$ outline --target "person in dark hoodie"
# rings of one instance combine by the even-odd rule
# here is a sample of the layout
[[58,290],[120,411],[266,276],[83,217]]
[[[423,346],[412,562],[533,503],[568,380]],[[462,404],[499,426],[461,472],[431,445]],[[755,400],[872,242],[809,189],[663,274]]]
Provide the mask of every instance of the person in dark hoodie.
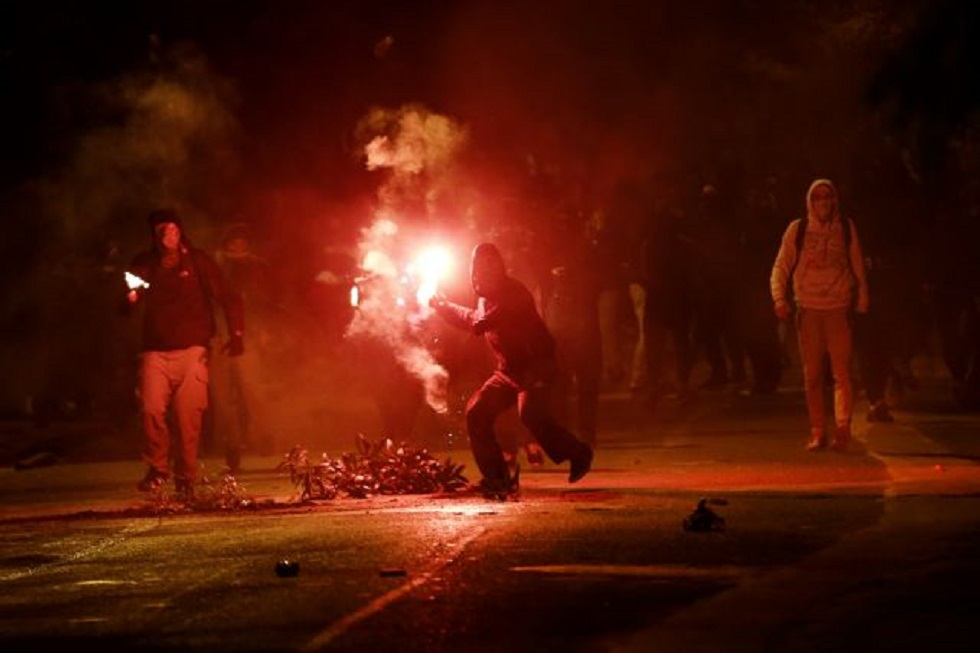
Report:
[[555,419],[551,411],[553,385],[557,377],[555,342],[538,311],[532,294],[521,282],[508,275],[502,255],[492,243],[481,243],[473,249],[470,276],[472,287],[478,298],[476,309],[458,305],[437,294],[430,301],[430,305],[446,322],[485,337],[496,359],[495,371],[469,399],[465,415],[471,449],[482,476],[479,486],[486,496],[498,498],[517,491],[517,479],[511,477],[505,457],[494,432],[494,424],[498,416],[516,403],[520,419],[554,463],[570,462],[569,482],[574,483],[586,475],[591,467],[594,452],[589,445],[579,440]]
[[[128,306],[143,304],[143,319],[139,389],[144,446],[143,459],[148,465],[147,473],[137,486],[140,491],[156,491],[170,479],[171,446],[175,446],[174,465],[175,488],[178,496],[187,499],[193,498],[197,469],[197,458],[203,415],[208,405],[208,346],[217,332],[212,302],[216,302],[224,312],[229,337],[223,348],[231,357],[243,354],[244,313],[242,299],[229,285],[213,259],[205,252],[192,246],[185,234],[179,215],[171,209],[160,209],[148,215],[153,245],[134,256],[127,272],[139,279],[129,278]],[[172,442],[171,424],[168,420],[171,411],[177,438]]]
[[851,372],[853,346],[852,325],[853,313],[868,313],[869,296],[862,251],[853,222],[841,215],[836,186],[829,179],[817,179],[811,183],[806,195],[807,216],[790,223],[785,231],[771,272],[770,287],[776,316],[782,320],[788,319],[792,311],[789,298],[792,291],[796,306],[796,322],[810,426],[807,450],[816,451],[826,447],[824,400],[825,356],[829,356],[834,384],[834,416],[836,422],[831,444],[834,449],[844,450],[851,438],[851,424],[853,412],[853,388]]

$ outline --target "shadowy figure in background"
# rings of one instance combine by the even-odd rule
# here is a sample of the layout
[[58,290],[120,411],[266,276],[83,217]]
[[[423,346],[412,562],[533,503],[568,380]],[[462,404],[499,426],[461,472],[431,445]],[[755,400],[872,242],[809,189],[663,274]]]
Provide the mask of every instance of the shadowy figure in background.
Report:
[[976,242],[975,227],[954,215],[945,214],[941,211],[927,233],[929,258],[924,266],[927,295],[940,344],[943,361],[950,375],[952,397],[963,410],[980,408],[980,264],[974,250]]
[[870,298],[874,301],[874,310],[854,317],[854,341],[859,373],[868,403],[867,422],[894,422],[886,397],[889,379],[898,375],[892,364],[896,350],[896,333],[901,327],[893,321],[897,316],[890,304],[894,294],[889,287],[889,265],[882,256],[869,256],[865,258]]
[[[575,423],[578,437],[595,447],[596,441],[599,397],[602,372],[601,365],[601,341],[598,315],[599,279],[598,262],[578,215],[566,215],[560,226],[554,250],[560,253],[551,272],[550,282],[544,293],[543,316],[548,327],[556,339],[560,373],[556,385],[556,412],[563,423]],[[575,420],[567,419],[574,414]]]
[[862,253],[853,222],[841,215],[836,187],[829,179],[818,179],[811,183],[806,195],[806,217],[792,221],[785,231],[771,273],[770,285],[775,314],[783,321],[791,315],[790,290],[796,305],[796,322],[810,426],[810,437],[806,448],[812,452],[826,447],[824,391],[825,375],[825,356],[829,355],[834,382],[834,412],[836,424],[832,443],[833,449],[844,450],[850,440],[853,408],[852,359],[852,311],[867,313],[869,300]]
[[213,432],[221,443],[226,463],[231,473],[239,472],[242,454],[246,451],[265,456],[274,454],[276,444],[269,417],[268,403],[271,375],[268,370],[269,358],[275,353],[269,350],[279,338],[275,324],[279,309],[268,262],[255,252],[249,230],[245,224],[237,223],[226,229],[214,258],[230,286],[242,299],[249,320],[250,348],[241,355],[233,357],[216,348],[211,359],[211,384],[213,403]]
[[700,386],[705,389],[724,389],[730,382],[740,386],[746,382],[745,355],[741,321],[741,291],[744,260],[743,247],[730,205],[715,186],[708,184],[703,187],[696,214],[695,231],[691,234],[694,240],[695,267],[694,286],[696,309],[695,329],[696,339],[703,347],[710,370],[710,377]]
[[[658,198],[646,234],[641,244],[640,267],[646,296],[644,322],[648,388],[650,400],[654,405],[665,396],[676,393],[682,398],[688,396],[694,359],[694,351],[691,334],[694,317],[690,239],[683,234],[681,211],[665,198]],[[673,375],[668,369],[673,359]]]
[[[223,350],[232,358],[243,354],[244,315],[241,297],[229,285],[219,267],[207,253],[192,246],[175,211],[165,209],[152,212],[148,218],[153,247],[136,254],[128,270],[147,284],[134,286],[125,296],[129,305],[142,304],[144,309],[139,389],[144,445],[143,458],[149,469],[137,488],[142,491],[155,491],[169,480],[171,445],[175,445],[175,484],[178,495],[188,499],[193,498],[197,469],[198,448],[203,416],[208,405],[209,383],[209,347],[217,331],[212,302],[217,302],[223,311],[229,336]],[[168,418],[172,410],[177,441],[171,442],[173,433]]]
[[609,389],[617,389],[626,378],[627,370],[622,347],[622,334],[624,303],[627,297],[627,287],[624,273],[625,253],[620,222],[603,207],[598,207],[589,214],[586,225],[590,249],[595,262],[598,285],[598,316],[600,333],[602,376],[602,384]]
[[748,219],[744,222],[745,262],[740,293],[741,300],[740,304],[745,350],[751,368],[752,384],[749,392],[758,395],[771,394],[777,390],[782,377],[784,363],[779,328],[780,322],[773,314],[768,286],[773,252],[778,251],[781,224],[777,223],[778,207],[772,190],[764,187],[750,189],[747,200]]
[[569,483],[574,483],[588,473],[593,459],[592,447],[578,439],[553,418],[551,406],[557,373],[554,340],[537,310],[533,296],[523,284],[507,274],[503,259],[497,247],[490,243],[482,243],[473,249],[470,272],[471,285],[478,298],[477,307],[472,309],[449,302],[443,295],[435,295],[430,301],[431,307],[448,322],[485,338],[496,358],[496,370],[471,397],[467,405],[466,420],[471,449],[482,477],[479,487],[487,497],[499,497],[517,491],[517,479],[511,477],[505,457],[494,432],[494,424],[500,414],[516,404],[521,420],[554,463],[570,461]]

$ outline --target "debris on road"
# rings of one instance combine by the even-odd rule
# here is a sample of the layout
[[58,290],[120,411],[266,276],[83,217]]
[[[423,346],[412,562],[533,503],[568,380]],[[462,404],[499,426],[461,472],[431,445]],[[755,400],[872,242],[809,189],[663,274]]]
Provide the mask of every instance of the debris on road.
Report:
[[683,520],[683,527],[685,531],[702,532],[723,531],[725,528],[725,520],[712,510],[708,505],[727,505],[727,501],[723,499],[717,499],[701,498],[693,512]]

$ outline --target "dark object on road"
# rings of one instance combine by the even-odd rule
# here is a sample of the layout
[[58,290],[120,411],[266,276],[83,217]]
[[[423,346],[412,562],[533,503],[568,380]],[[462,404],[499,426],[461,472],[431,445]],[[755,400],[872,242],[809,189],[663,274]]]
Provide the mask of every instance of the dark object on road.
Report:
[[405,568],[397,567],[387,567],[385,568],[381,568],[379,573],[381,577],[402,577],[407,576],[407,571]]
[[725,529],[725,520],[708,507],[709,503],[713,505],[727,505],[727,501],[723,499],[715,499],[701,498],[692,513],[683,520],[683,527],[685,531],[701,532],[722,531]]
[[298,576],[300,567],[298,562],[285,559],[277,562],[275,569],[276,575],[282,578],[293,577]]

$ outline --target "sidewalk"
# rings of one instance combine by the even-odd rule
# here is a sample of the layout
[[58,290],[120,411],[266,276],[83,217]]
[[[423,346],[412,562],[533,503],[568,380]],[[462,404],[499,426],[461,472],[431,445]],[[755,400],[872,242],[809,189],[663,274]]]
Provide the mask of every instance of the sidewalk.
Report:
[[[652,417],[648,407],[624,394],[604,394],[601,407],[603,423],[591,474],[572,487],[566,483],[567,465],[528,466],[522,459],[522,492],[528,501],[541,494],[610,489],[641,492],[818,492],[843,491],[891,496],[913,493],[980,491],[980,464],[954,455],[921,434],[914,426],[915,414],[895,410],[896,423],[869,425],[864,419],[864,403],[857,402],[853,446],[845,453],[804,451],[807,431],[802,391],[789,384],[775,395],[759,396],[720,392],[702,392],[686,405],[667,399]],[[137,456],[131,459],[88,462],[50,460],[51,464],[28,469],[0,468],[0,520],[93,514],[124,514],[148,507],[149,499],[134,488],[145,471]],[[274,470],[283,456],[245,458],[237,482],[260,504],[297,508],[298,494],[287,473]],[[464,474],[474,482],[477,472],[467,448],[460,442],[453,451],[431,451],[440,460],[448,457],[465,467]],[[367,500],[342,497],[319,505],[339,509],[362,508]],[[224,466],[221,459],[203,458],[204,475],[217,481]],[[963,429],[980,425],[980,414],[964,418]]]

